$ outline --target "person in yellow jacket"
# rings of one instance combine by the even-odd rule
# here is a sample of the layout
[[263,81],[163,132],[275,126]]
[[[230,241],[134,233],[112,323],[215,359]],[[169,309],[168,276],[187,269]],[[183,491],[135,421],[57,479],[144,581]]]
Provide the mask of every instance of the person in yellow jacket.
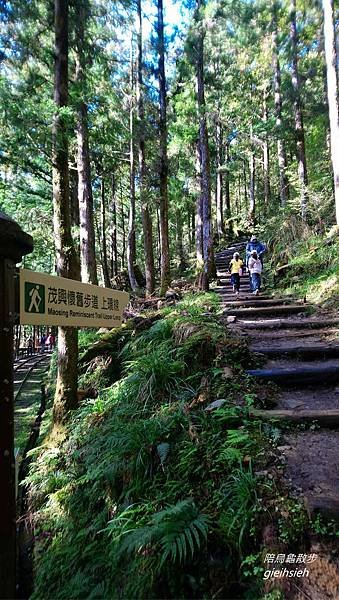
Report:
[[229,265],[229,271],[231,274],[231,283],[233,287],[233,292],[238,295],[240,288],[240,276],[242,273],[243,262],[238,252],[235,252],[231,261]]

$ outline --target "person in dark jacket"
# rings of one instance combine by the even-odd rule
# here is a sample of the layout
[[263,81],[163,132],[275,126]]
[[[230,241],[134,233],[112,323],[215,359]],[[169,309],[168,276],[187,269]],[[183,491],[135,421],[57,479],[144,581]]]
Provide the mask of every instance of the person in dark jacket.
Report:
[[258,240],[256,236],[257,235],[252,235],[250,241],[247,243],[246,248],[246,265],[248,268],[248,262],[252,252],[254,249],[257,253],[258,257],[263,265],[263,255],[266,251],[266,245]]

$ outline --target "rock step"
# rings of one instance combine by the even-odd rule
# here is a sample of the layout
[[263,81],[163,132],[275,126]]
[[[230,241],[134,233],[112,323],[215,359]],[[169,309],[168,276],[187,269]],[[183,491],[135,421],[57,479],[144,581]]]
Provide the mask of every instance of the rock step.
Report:
[[268,306],[283,305],[287,305],[291,304],[297,300],[293,299],[289,299],[287,300],[279,298],[275,298],[271,297],[269,298],[261,296],[253,296],[249,299],[242,299],[231,301],[227,301],[223,302],[223,306],[236,307],[249,307],[256,306],[263,307]]
[[277,405],[271,407],[277,409],[311,409],[309,410],[318,409],[339,409],[339,386],[335,384],[331,386],[316,386],[312,385],[307,387],[299,388],[280,388],[280,392],[277,398]]
[[235,248],[234,250],[225,252],[221,255],[216,256],[215,259],[215,263],[218,264],[222,263],[226,261],[230,261],[233,257],[233,253],[238,252],[239,254],[241,259],[245,258],[245,254],[244,249],[240,248]]
[[[217,269],[217,277],[222,280],[226,281],[230,281],[231,274],[230,274],[228,270]],[[244,274],[240,275],[240,279],[246,278],[249,279],[249,274],[247,273],[242,273]]]
[[216,257],[215,258],[215,263],[217,264],[221,264],[222,262],[224,265],[226,260],[228,262],[233,259],[234,252],[238,252],[241,260],[245,261],[245,249],[240,248],[236,248],[234,249]]
[[305,338],[312,339],[313,337],[315,341],[325,341],[330,336],[330,343],[333,336],[337,333],[337,329],[333,328],[319,328],[317,329],[313,328],[285,330],[284,329],[272,330],[261,330],[257,328],[256,329],[243,332],[243,334],[249,337],[255,345],[255,340],[258,340],[258,345],[262,342],[271,343],[273,339],[280,340],[295,341],[295,345],[304,343]]
[[[231,273],[229,273],[229,271],[223,273],[222,271],[217,271],[217,275],[218,281],[223,282],[223,284],[231,284]],[[244,274],[240,275],[240,281],[245,281],[245,279],[250,280],[248,273],[242,273]]]
[[308,364],[299,365],[296,367],[285,367],[256,369],[246,370],[247,374],[260,379],[272,381],[278,385],[284,387],[291,387],[295,386],[316,384],[321,385],[333,383],[339,381],[339,361],[334,363],[326,362],[323,366]]
[[339,516],[339,493],[336,498],[329,496],[324,495],[312,496],[307,496],[304,500],[305,506],[310,517],[313,517],[319,514],[326,520],[338,520]]
[[[234,294],[233,289],[231,285],[218,285],[212,290],[218,294]],[[240,285],[240,291],[247,289],[249,290],[250,288],[249,283],[241,282]]]
[[[237,297],[233,291],[232,294],[221,294],[223,299],[222,306],[228,306],[237,305],[234,303],[239,303],[238,305],[239,307],[244,305],[244,302],[253,302],[253,307],[264,300],[270,300],[274,298],[268,295],[264,295],[256,296],[251,293],[246,294],[246,292],[241,290]],[[232,298],[233,300],[228,300]],[[240,298],[239,300],[236,298]]]
[[336,427],[339,423],[339,409],[328,409],[326,410],[322,409],[318,410],[314,409],[294,410],[280,409],[268,410],[251,408],[249,411],[250,418],[277,419],[285,421],[304,422],[317,421],[321,426],[328,427]]
[[[215,259],[215,264],[217,265],[221,265],[223,268],[228,267],[229,263],[233,258],[233,252],[225,254],[223,256]],[[244,263],[245,256],[240,252],[239,251],[240,258]]]
[[329,319],[325,320],[315,319],[291,320],[285,319],[278,319],[263,321],[241,321],[239,324],[242,329],[254,329],[258,330],[265,329],[279,329],[283,328],[288,329],[303,329],[312,328],[317,329],[317,328],[321,329],[334,326],[339,324],[339,318],[335,319]]
[[[214,288],[214,291],[225,296],[233,296],[234,298],[235,293],[231,287],[226,288],[222,287],[224,288]],[[245,285],[241,285],[240,288],[240,293],[252,293],[248,284]]]
[[307,360],[333,358],[339,357],[339,345],[329,345],[327,346],[319,344],[311,344],[307,346],[302,346],[298,345],[289,347],[283,346],[273,346],[269,347],[255,346],[251,346],[251,351],[262,354],[269,357],[287,356]]
[[215,254],[216,257],[223,255],[225,252],[236,251],[241,248],[245,249],[247,244],[246,240],[242,242],[239,242],[235,243],[228,247],[220,251]]
[[241,317],[250,317],[270,315],[289,314],[295,314],[307,311],[313,305],[304,304],[298,305],[292,304],[290,305],[270,306],[247,308],[240,308],[228,309],[225,314]]

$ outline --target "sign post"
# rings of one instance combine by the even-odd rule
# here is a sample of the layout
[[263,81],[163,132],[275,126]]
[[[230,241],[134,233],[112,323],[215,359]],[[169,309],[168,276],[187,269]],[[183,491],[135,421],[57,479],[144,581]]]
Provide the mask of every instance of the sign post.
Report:
[[0,511],[0,599],[14,599],[16,594],[15,578],[16,560],[16,517],[15,484],[14,431],[14,403],[13,380],[14,343],[13,327],[16,319],[15,289],[16,263],[21,262],[23,256],[32,252],[33,248],[33,240],[31,236],[23,232],[19,225],[0,211],[0,347],[1,351],[0,370]]
[[82,327],[103,327],[112,328],[121,325],[123,311],[129,300],[129,294],[125,292],[84,283],[69,279],[32,271],[25,269],[20,269],[20,324],[56,326]]

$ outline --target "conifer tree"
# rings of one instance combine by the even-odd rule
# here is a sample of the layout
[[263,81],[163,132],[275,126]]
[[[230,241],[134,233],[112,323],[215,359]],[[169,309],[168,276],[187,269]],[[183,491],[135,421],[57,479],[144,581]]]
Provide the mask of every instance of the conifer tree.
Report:
[[155,282],[153,244],[152,225],[146,187],[146,164],[145,149],[144,94],[143,71],[143,42],[142,19],[142,9],[141,0],[137,0],[138,38],[137,95],[138,117],[138,137],[139,177],[139,186],[141,213],[144,239],[145,261],[146,287],[146,295],[150,295],[154,292]]
[[86,42],[85,37],[89,11],[88,0],[79,0],[75,3],[76,37],[76,81],[78,98],[76,131],[77,137],[77,157],[80,236],[81,278],[83,282],[98,285],[96,264],[92,185],[88,135],[88,111],[86,102],[84,97],[86,89],[86,63],[85,50]]
[[165,63],[164,27],[163,16],[163,0],[157,0],[158,19],[157,23],[158,35],[158,69],[159,91],[159,103],[160,107],[159,122],[160,146],[160,196],[159,200],[160,228],[160,249],[161,255],[160,259],[161,269],[161,281],[160,294],[163,295],[170,283],[170,263],[169,250],[168,227],[168,167],[167,144],[167,109],[166,86]]
[[290,9],[290,32],[292,63],[292,76],[293,98],[293,102],[295,126],[295,135],[297,155],[298,165],[298,172],[300,188],[300,196],[301,216],[303,220],[306,220],[306,215],[308,199],[308,177],[306,160],[305,141],[302,105],[301,101],[300,84],[298,61],[298,38],[296,22],[296,0],[291,0]]
[[[53,123],[52,143],[53,151],[53,197],[54,219],[54,233],[56,256],[57,274],[62,277],[77,279],[78,273],[78,264],[71,232],[71,222],[69,188],[68,149],[68,125],[65,113],[68,103],[68,17],[69,11],[68,0],[55,0],[55,68],[54,91],[55,113]],[[77,376],[78,342],[77,329],[69,327],[58,327],[58,371],[53,413],[54,422],[58,423],[64,421],[69,410],[77,406]]]
[[209,288],[209,277],[212,266],[212,242],[211,219],[211,193],[210,170],[209,141],[207,123],[205,94],[204,71],[204,33],[202,29],[202,22],[203,18],[202,11],[205,5],[204,0],[197,0],[196,4],[195,21],[197,29],[196,36],[196,47],[195,45],[196,57],[195,67],[196,73],[197,101],[199,125],[198,151],[200,174],[200,197],[198,201],[197,220],[199,234],[201,230],[202,252],[202,257],[203,263],[199,275],[198,282],[200,289],[207,291]]
[[338,94],[338,81],[335,38],[334,19],[334,7],[333,0],[323,0],[324,24],[325,51],[327,74],[327,91],[329,112],[331,147],[331,158],[334,182],[334,191],[336,214],[336,222],[339,226],[339,117]]

